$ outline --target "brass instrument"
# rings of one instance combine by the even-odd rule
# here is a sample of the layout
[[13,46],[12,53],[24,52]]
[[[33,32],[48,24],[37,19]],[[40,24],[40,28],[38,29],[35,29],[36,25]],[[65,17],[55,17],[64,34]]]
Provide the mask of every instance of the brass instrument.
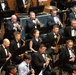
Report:
[[60,45],[58,45],[60,38],[60,34],[58,34],[56,45],[56,50],[54,50],[54,53],[58,53],[59,51]]

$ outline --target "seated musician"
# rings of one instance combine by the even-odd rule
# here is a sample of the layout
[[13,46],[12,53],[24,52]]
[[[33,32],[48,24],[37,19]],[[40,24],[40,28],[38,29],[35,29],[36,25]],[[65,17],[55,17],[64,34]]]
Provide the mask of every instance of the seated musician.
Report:
[[4,38],[8,38],[9,40],[13,39],[13,35],[14,31],[18,31],[21,32],[22,30],[22,28],[20,24],[16,15],[12,15],[11,18],[11,20],[9,20],[6,22],[6,26],[5,31]]
[[67,69],[67,71],[71,72],[72,70],[72,66],[76,63],[75,59],[76,61],[76,57],[75,48],[72,40],[67,40],[66,43],[66,45],[61,48],[61,52],[59,56],[59,63],[61,64],[58,64],[63,66],[61,68]]
[[43,27],[43,25],[38,19],[37,17],[36,19],[36,16],[34,12],[30,12],[30,19],[26,20],[26,24],[27,24],[26,28],[26,32],[27,34],[32,32],[33,30],[38,28],[39,27]]
[[29,9],[32,5],[32,0],[16,0],[18,11],[19,12],[21,13],[28,12]]
[[40,37],[39,39],[39,32],[40,34],[39,30],[35,29],[37,30],[34,30],[33,34],[33,38],[30,40],[29,47],[32,52],[37,52],[39,50],[39,46],[42,41]]
[[73,65],[73,69],[72,73],[68,74],[71,75],[76,75],[76,65]]
[[[3,42],[2,46],[1,44],[0,47],[0,67],[1,67],[10,59],[11,55],[10,51],[9,53],[9,49],[10,41],[8,39],[4,39]],[[9,62],[8,64],[10,64]],[[6,67],[5,66],[5,68],[6,68]]]
[[[11,54],[15,54],[13,53],[17,52],[18,49],[23,46],[25,42],[21,40],[21,37],[20,32],[16,31],[15,33],[14,31],[14,38],[11,42],[10,46],[10,50]],[[12,57],[12,61],[18,63],[20,63],[22,61],[22,57],[20,55],[16,55]]]
[[60,28],[61,29],[60,33],[63,33],[62,26],[63,28],[63,24],[62,23],[59,15],[57,15],[57,10],[56,9],[52,9],[51,14],[52,15],[48,17],[47,21],[47,25],[51,27],[51,28],[55,25],[57,24]]
[[[59,41],[63,36],[59,34],[59,28],[56,24],[55,26],[54,24],[52,32],[47,34],[47,35],[44,41],[46,44],[49,50],[49,52],[50,54],[54,54],[54,52],[55,52],[57,48],[56,45],[57,45]],[[50,48],[51,49],[49,49],[49,48]]]
[[[11,64],[7,66],[6,74],[4,75],[18,75],[17,72],[17,67],[15,65],[11,65]],[[5,67],[6,67],[6,66],[5,65]]]
[[[51,64],[50,61],[51,61],[49,57],[48,58],[48,54],[47,54],[45,45],[42,43],[41,42],[38,52],[36,52],[32,60],[32,67],[33,67],[35,71],[35,75],[56,75],[56,74],[52,69],[50,65]],[[41,74],[41,72],[42,72],[42,73]]]
[[69,19],[70,23],[72,19],[76,19],[76,4],[74,7],[73,5],[73,10],[72,11],[69,15],[68,21]]
[[1,0],[0,3],[0,12],[10,10],[7,0]]
[[[9,6],[7,2],[7,0],[0,0],[0,12],[1,12],[5,11],[10,10]],[[0,16],[0,33],[1,31],[1,30],[2,18]]]
[[35,75],[35,72],[30,63],[31,63],[32,58],[30,54],[25,54],[23,58],[25,59],[18,65],[18,75]]
[[64,36],[67,37],[75,37],[76,35],[76,20],[74,18],[71,22],[71,26],[66,27],[64,30]]

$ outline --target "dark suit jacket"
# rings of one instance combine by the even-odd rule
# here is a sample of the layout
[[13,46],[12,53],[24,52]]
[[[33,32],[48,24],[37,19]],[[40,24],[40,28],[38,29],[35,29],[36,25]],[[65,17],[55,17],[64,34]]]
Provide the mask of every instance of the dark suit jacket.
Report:
[[44,58],[43,58],[41,53],[40,52],[36,52],[38,53],[35,53],[33,60],[33,68],[35,69],[35,73],[39,74],[39,72],[43,69],[43,65],[45,62]]
[[6,58],[7,58],[5,51],[2,45],[0,47],[0,67],[6,62]]
[[[24,5],[22,0],[16,0],[18,11],[19,12],[25,12],[25,10]],[[29,1],[28,2],[30,1],[31,3],[31,0],[25,0],[25,2]]]
[[[55,23],[54,18],[51,14],[47,19],[47,25],[50,26],[56,25],[56,21]],[[56,16],[60,19],[58,15]]]
[[[16,31],[13,29],[14,26],[11,20],[9,20],[6,22],[5,31],[7,34],[8,32],[12,34],[14,32],[12,31]],[[19,24],[19,21],[16,22]],[[18,31],[18,28],[17,29]]]
[[26,33],[30,33],[34,28],[35,30],[35,26],[39,27],[39,24],[37,24],[33,23],[32,19],[28,19],[27,21],[26,19],[26,25],[27,23],[26,29]]
[[64,36],[67,37],[72,37],[71,34],[71,26],[67,27],[64,29]]
[[[6,0],[4,0],[5,6],[5,10],[10,10],[10,9]],[[0,4],[0,11],[3,11],[1,4],[1,1]]]
[[[52,32],[48,33],[44,41],[44,43],[45,43],[49,46],[55,46],[56,44],[57,38],[54,38],[54,34],[55,33]],[[60,39],[64,36],[60,35]]]
[[[65,63],[69,63],[70,56],[67,46],[63,46],[65,47],[61,48],[61,52],[59,56],[59,58],[60,62],[64,64]],[[74,52],[72,52],[76,55],[74,46],[73,48]]]
[[75,19],[75,15],[74,12],[71,12],[69,15],[69,21],[71,22],[72,19]]
[[[12,40],[10,46],[10,50],[11,54],[15,54],[14,53],[18,48],[16,40],[14,40],[16,39]],[[22,44],[22,41],[21,40],[19,42],[21,48]]]

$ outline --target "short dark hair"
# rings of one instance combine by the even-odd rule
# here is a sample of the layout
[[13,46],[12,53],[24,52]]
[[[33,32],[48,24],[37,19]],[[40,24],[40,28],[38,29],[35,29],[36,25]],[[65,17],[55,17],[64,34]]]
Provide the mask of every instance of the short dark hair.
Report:
[[67,40],[66,43],[67,44],[70,42],[74,43],[73,42],[72,40]]
[[54,25],[53,28],[54,29],[55,28],[59,28],[59,26],[58,25]]
[[19,34],[21,33],[19,31],[15,31],[14,34],[15,37],[18,33]]
[[26,59],[31,60],[32,58],[30,54],[24,54],[23,58]]
[[9,65],[8,67],[7,65],[8,72],[9,72],[17,67],[14,65]]
[[43,43],[42,42],[39,46],[39,48],[45,47],[47,46]]
[[76,5],[74,5],[73,8],[76,8]]

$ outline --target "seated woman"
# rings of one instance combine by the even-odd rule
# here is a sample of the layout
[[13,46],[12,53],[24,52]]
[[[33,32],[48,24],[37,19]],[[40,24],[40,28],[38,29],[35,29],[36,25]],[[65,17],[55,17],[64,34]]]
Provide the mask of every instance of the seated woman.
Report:
[[29,47],[31,51],[36,52],[39,50],[39,46],[42,41],[40,37],[39,39],[39,32],[40,34],[39,30],[35,29],[37,30],[34,30],[33,34],[33,38],[30,40]]

